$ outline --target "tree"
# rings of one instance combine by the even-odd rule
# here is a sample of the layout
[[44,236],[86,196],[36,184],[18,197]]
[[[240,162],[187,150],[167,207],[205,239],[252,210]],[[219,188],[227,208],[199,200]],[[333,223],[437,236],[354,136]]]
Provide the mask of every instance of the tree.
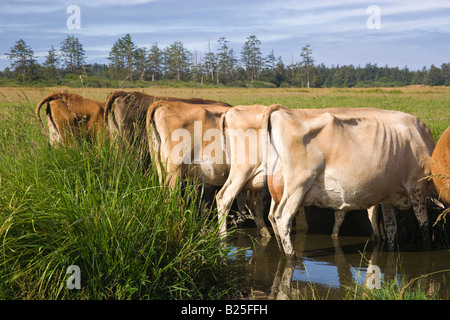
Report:
[[208,50],[205,54],[203,63],[204,67],[204,69],[206,72],[206,80],[208,80],[208,75],[211,75],[211,81],[214,82],[214,77],[215,71],[217,67],[217,59],[215,54],[211,50],[210,42],[208,38]]
[[147,49],[143,47],[140,47],[135,50],[134,54],[135,66],[136,70],[139,75],[139,80],[144,82],[145,78],[145,73],[147,72],[148,66]]
[[180,41],[175,41],[174,43],[166,48],[164,54],[165,58],[166,73],[170,80],[176,78],[179,83],[189,71],[189,65],[191,53],[186,49]]
[[433,64],[432,64],[428,73],[427,79],[426,79],[425,83],[428,85],[435,86],[439,86],[444,84],[444,81],[441,74],[441,70],[438,68]]
[[276,67],[273,72],[274,82],[278,87],[284,82],[285,82],[287,78],[287,74],[286,69],[281,56],[278,56]]
[[274,83],[276,83],[275,74],[275,70],[277,66],[277,60],[275,56],[274,50],[271,50],[271,51],[268,56],[264,59],[264,66],[262,74],[263,80],[264,81],[268,81]]
[[218,41],[220,46],[217,53],[217,74],[216,79],[219,84],[219,78],[222,76],[225,80],[224,82],[231,80],[232,74],[236,63],[236,59],[234,55],[233,49],[228,46],[229,42],[225,37],[221,37]]
[[5,53],[9,60],[13,60],[12,61],[11,65],[14,70],[18,71],[21,75],[22,81],[26,81],[27,76],[32,72],[32,69],[35,65],[34,53],[32,49],[27,45],[24,40],[20,39],[20,40],[16,41],[15,45],[11,49],[9,53]]
[[65,68],[67,72],[74,73],[81,70],[85,63],[85,52],[82,45],[76,37],[70,34],[65,40],[61,42],[61,56],[63,59]]
[[133,67],[135,63],[136,51],[137,47],[132,40],[130,34],[126,34],[125,36],[117,40],[114,44],[109,54],[108,60],[112,61],[111,62],[111,66],[113,69],[116,77],[122,77],[125,73],[130,81],[133,81]]
[[450,86],[450,63],[443,63],[441,66],[441,71],[442,75],[443,83],[445,86]]
[[307,87],[310,88],[310,76],[313,70],[314,64],[314,60],[312,56],[312,49],[311,49],[309,44],[302,48],[302,52],[300,54],[301,58],[302,56],[301,66],[305,69],[307,80]]
[[54,47],[52,46],[50,50],[48,52],[48,56],[47,54],[46,59],[43,65],[45,69],[47,79],[55,79],[58,75],[59,58],[57,53]]
[[257,39],[258,38],[254,35],[248,37],[246,42],[245,42],[241,52],[241,62],[246,72],[248,80],[253,84],[253,81],[259,78],[259,74],[262,66],[262,55],[260,49],[261,41]]
[[163,73],[163,62],[164,58],[163,53],[159,48],[156,42],[151,48],[148,54],[148,62],[149,72],[151,73],[152,77],[152,81],[159,80],[161,80]]

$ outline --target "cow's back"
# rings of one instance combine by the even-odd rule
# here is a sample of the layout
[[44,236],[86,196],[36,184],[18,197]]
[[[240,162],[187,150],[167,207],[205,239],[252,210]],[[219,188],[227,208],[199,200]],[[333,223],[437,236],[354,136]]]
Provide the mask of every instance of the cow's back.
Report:
[[[292,162],[284,165],[288,168],[301,168],[303,163],[315,172],[319,172],[316,180],[305,196],[303,205],[314,205],[343,210],[348,210],[365,208],[382,201],[394,202],[397,207],[410,207],[406,194],[417,186],[417,181],[430,173],[430,167],[428,161],[434,146],[430,130],[417,118],[401,112],[373,109],[345,109],[336,108],[317,110],[279,110],[271,116],[272,129],[281,131],[271,133],[277,150],[285,160]],[[283,171],[283,175],[290,174]]]

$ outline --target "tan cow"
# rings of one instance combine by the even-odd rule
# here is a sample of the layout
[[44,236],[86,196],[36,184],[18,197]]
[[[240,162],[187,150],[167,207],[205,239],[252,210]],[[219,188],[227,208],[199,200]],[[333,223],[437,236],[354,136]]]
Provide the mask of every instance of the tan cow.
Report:
[[144,164],[148,164],[148,143],[146,137],[145,121],[148,108],[153,102],[161,100],[164,101],[180,101],[191,104],[206,104],[224,106],[231,106],[223,102],[198,98],[186,98],[166,97],[149,95],[139,92],[135,92],[115,91],[108,96],[106,100],[104,116],[104,121],[111,137],[115,137],[119,136],[121,141],[127,145],[136,147],[139,153],[139,158],[143,160]]
[[[255,203],[253,216],[256,224],[262,236],[267,238],[271,236],[264,222],[262,212],[262,194],[266,184],[264,172],[265,167],[261,160],[264,156],[262,146],[264,146],[265,137],[261,135],[262,123],[264,112],[267,107],[263,105],[252,105],[248,106],[236,106],[223,113],[221,126],[222,134],[222,143],[226,151],[229,174],[224,184],[216,196],[217,207],[220,220],[225,221],[229,211],[233,202],[242,191],[246,192],[251,195]],[[222,234],[226,231],[226,224],[220,226]]]
[[[222,118],[222,128],[223,140],[226,145],[230,171],[227,180],[217,195],[216,199],[218,210],[221,220],[225,220],[233,202],[242,191],[246,192],[251,195],[255,204],[253,208],[253,217],[263,237],[270,237],[270,233],[266,227],[263,218],[261,204],[261,199],[262,193],[266,184],[265,165],[262,161],[264,157],[264,144],[261,139],[266,139],[262,130],[263,117],[265,110],[269,108],[282,108],[282,106],[276,105],[269,107],[262,105],[251,105],[249,106],[237,106],[225,112]],[[369,219],[372,225],[375,240],[381,240],[381,235],[378,226],[378,209],[376,205],[368,209],[369,213]],[[335,212],[335,221],[332,236],[337,237],[341,225],[345,217],[346,211],[340,210]],[[225,232],[226,226],[221,224],[222,232]]]
[[450,126],[442,134],[437,143],[432,155],[431,168],[431,172],[433,176],[433,181],[438,192],[441,200],[448,205],[450,205]]
[[[146,123],[149,147],[152,161],[157,167],[161,183],[163,183],[162,175],[167,174],[166,184],[173,187],[186,177],[202,177],[207,185],[222,186],[228,174],[220,141],[220,131],[216,132],[214,136],[214,129],[218,130],[221,116],[230,107],[211,105],[199,105],[176,101],[157,101],[150,106],[147,113]],[[210,154],[204,149],[208,147],[212,149]],[[206,137],[209,133],[213,135]]]
[[42,105],[46,104],[47,123],[49,132],[49,142],[51,145],[66,144],[73,144],[70,140],[71,134],[75,138],[86,136],[90,140],[95,138],[97,133],[102,132],[104,127],[103,116],[105,102],[101,101],[97,101],[85,98],[79,95],[70,93],[58,92],[45,96],[37,105],[35,113],[37,118],[41,125],[45,135],[47,135],[42,121],[40,115],[40,110]]
[[[148,136],[150,153],[152,157],[152,162],[157,166],[158,174],[162,184],[164,173],[166,176],[165,183],[173,188],[182,179],[189,177],[194,177],[202,179],[206,186],[223,186],[228,176],[229,168],[222,144],[221,115],[232,108],[226,106],[197,104],[192,104],[176,101],[157,101],[148,108],[146,124]],[[250,211],[254,200],[258,209],[261,204],[261,197],[253,198],[254,194],[247,194],[247,203]],[[226,231],[226,221],[222,224]],[[242,197],[238,203],[243,203]],[[258,226],[260,221],[255,219]]]
[[267,159],[267,182],[273,201],[269,217],[278,240],[286,255],[291,256],[295,255],[290,238],[290,232],[292,220],[299,207],[314,205],[344,211],[369,208],[381,202],[383,206],[383,214],[387,211],[391,217],[395,208],[403,210],[413,208],[420,227],[425,244],[430,244],[429,225],[426,207],[426,197],[436,193],[433,184],[424,178],[431,173],[429,160],[435,145],[429,128],[417,118],[401,112],[373,109],[350,109],[294,110],[278,107],[274,107],[267,111],[263,122],[264,128],[268,128]]

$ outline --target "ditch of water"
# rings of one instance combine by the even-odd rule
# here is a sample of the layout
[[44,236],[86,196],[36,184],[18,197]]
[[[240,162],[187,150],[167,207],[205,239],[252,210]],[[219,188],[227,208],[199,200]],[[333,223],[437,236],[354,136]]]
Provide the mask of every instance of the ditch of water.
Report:
[[[394,280],[401,284],[417,277],[422,277],[413,283],[430,293],[437,292],[440,299],[450,299],[450,250],[436,250],[426,251],[410,249],[402,250],[400,246],[394,251],[384,250],[383,245],[375,244],[370,235],[343,236],[333,239],[330,234],[320,233],[297,222],[292,231],[292,240],[296,253],[297,259],[291,262],[280,251],[274,236],[263,243],[255,227],[246,227],[243,232],[235,232],[231,245],[239,249],[246,248],[244,262],[248,265],[246,277],[251,285],[250,296],[255,299],[345,299],[349,292],[346,288],[355,287],[355,283],[375,288],[383,281]],[[310,288],[314,288],[314,298],[311,292]]]

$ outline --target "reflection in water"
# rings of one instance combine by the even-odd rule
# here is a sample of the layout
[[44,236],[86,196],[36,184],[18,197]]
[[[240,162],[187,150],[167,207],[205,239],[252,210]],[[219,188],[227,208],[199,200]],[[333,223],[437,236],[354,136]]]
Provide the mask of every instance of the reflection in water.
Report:
[[[334,299],[344,299],[348,293],[347,288],[355,287],[355,283],[365,285],[369,288],[376,288],[380,286],[381,282],[394,280],[398,283],[402,282],[402,275],[407,275],[407,280],[442,270],[450,269],[450,250],[414,252],[396,252],[383,250],[379,245],[375,246],[369,237],[341,237],[333,240],[330,235],[314,234],[308,234],[304,232],[293,233],[292,237],[297,256],[295,261],[287,260],[280,251],[274,238],[263,244],[257,242],[253,243],[248,235],[242,234],[237,238],[233,240],[233,246],[240,248],[249,248],[246,252],[245,259],[249,265],[248,272],[251,279],[253,293],[255,299],[281,299],[304,298],[298,296],[298,292],[310,288],[321,298]],[[439,291],[439,298],[450,299],[450,284],[446,279],[450,276],[449,272],[424,277],[418,281],[421,287]],[[250,235],[256,236],[256,229],[250,228],[246,230]]]

